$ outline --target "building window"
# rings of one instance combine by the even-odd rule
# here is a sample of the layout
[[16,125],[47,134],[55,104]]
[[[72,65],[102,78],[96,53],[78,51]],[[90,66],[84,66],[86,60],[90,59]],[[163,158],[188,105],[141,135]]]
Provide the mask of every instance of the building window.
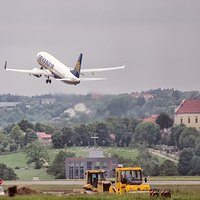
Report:
[[94,168],[95,169],[100,169],[100,162],[96,162]]
[[75,179],[78,179],[79,177],[79,163],[77,162],[75,162]]
[[190,123],[190,118],[188,118],[188,123]]
[[80,179],[84,179],[84,167],[82,166],[80,166]]
[[73,179],[74,178],[73,173],[73,166],[69,166],[69,179]]
[[92,168],[92,163],[93,162],[89,161],[87,163],[87,170],[91,170]]
[[180,119],[182,125],[183,122],[183,118]]
[[75,179],[78,179],[79,177],[79,168],[77,167],[75,167]]
[[80,162],[80,179],[84,179],[84,162]]
[[198,117],[196,115],[195,119],[195,123],[198,123]]
[[106,160],[105,162],[104,160],[102,168],[105,169],[107,169],[108,168],[108,164]]

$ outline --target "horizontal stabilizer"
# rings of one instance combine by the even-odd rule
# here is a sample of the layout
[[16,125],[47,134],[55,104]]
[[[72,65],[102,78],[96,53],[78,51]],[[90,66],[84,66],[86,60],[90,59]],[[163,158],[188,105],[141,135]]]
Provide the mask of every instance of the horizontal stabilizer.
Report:
[[58,78],[55,80],[62,81],[72,81],[72,79],[68,78]]
[[97,72],[106,71],[117,70],[125,68],[124,64],[123,66],[116,67],[104,68],[89,69],[82,69],[81,71],[82,73]]
[[102,80],[106,80],[106,78],[81,78],[81,81],[91,81]]

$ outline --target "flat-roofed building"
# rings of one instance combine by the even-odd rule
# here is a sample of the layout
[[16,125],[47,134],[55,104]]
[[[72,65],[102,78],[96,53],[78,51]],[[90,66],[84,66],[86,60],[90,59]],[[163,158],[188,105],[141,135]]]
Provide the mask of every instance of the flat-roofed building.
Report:
[[102,151],[93,149],[89,151],[89,157],[83,158],[66,158],[65,161],[65,169],[66,179],[84,179],[86,170],[97,169],[103,169],[106,171],[107,175],[107,177],[112,177],[113,175],[113,169],[114,169],[118,166],[118,162],[117,158],[109,157],[104,157]]

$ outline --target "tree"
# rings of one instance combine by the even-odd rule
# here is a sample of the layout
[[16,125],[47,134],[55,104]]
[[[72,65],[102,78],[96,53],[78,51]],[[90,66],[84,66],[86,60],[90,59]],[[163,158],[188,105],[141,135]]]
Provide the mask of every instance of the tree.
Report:
[[144,175],[146,176],[148,175],[152,176],[153,175],[159,175],[159,170],[157,170],[157,174],[154,170],[159,168],[158,164],[159,162],[157,158],[157,157],[152,156],[145,147],[141,147],[140,149],[139,147],[139,151],[138,155],[135,160],[131,165],[134,166],[132,165],[138,166],[142,166]]
[[195,155],[200,157],[200,144],[197,144],[195,148]]
[[157,144],[158,141],[160,140],[161,136],[160,132],[157,126],[150,122],[141,122],[136,126],[135,131],[133,135],[131,144],[133,145],[137,144],[136,145],[144,144],[146,146],[151,146]]
[[167,159],[161,164],[160,169],[160,175],[165,176],[171,176],[178,175],[177,167],[173,161]]
[[37,132],[45,132],[49,134],[53,134],[56,130],[55,127],[51,126],[53,125],[48,124],[36,123],[35,125],[35,129],[33,129]]
[[196,140],[197,139],[200,137],[200,133],[196,130],[196,128],[189,127],[188,129],[188,127],[184,129],[179,138],[179,145],[181,149],[186,148],[195,148]]
[[190,148],[186,148],[188,149],[184,149],[181,153],[179,158],[178,167],[178,171],[180,175],[188,175],[191,169],[191,162],[194,155],[194,153],[192,149]]
[[63,148],[65,145],[65,141],[63,139],[63,133],[61,131],[57,130],[57,132],[56,130],[52,136],[52,143],[54,148]]
[[162,130],[165,128],[171,128],[169,127],[173,126],[173,120],[165,113],[164,112],[160,113],[160,115],[156,118],[156,122],[160,127],[161,131]]
[[43,146],[42,145],[40,142],[36,141],[33,142],[28,144],[25,149],[26,156],[27,160],[27,164],[30,165],[32,163],[34,163],[34,167],[35,169],[39,169],[42,168],[43,165],[46,164],[49,159],[47,149]]
[[23,120],[25,119],[21,120],[18,124],[18,125],[24,133],[25,132],[27,132],[25,131],[29,128],[30,129],[34,129],[34,125],[27,120]]
[[109,129],[109,131],[114,137],[115,146],[120,146],[122,147],[129,146],[132,137],[136,127],[138,125],[139,121],[139,120],[134,119],[130,118],[117,118],[111,117],[106,120],[106,121],[108,125]]
[[23,145],[25,145],[25,146],[29,143],[33,142],[33,141],[37,140],[38,137],[37,136],[35,132],[36,131],[34,131],[31,129],[27,128],[26,133],[23,139]]
[[74,133],[72,128],[68,127],[64,127],[61,131],[62,133],[62,137],[63,141],[66,146],[73,146],[73,145],[75,141]]
[[101,146],[109,146],[111,144],[111,140],[109,136],[109,132],[110,133],[108,124],[105,122],[97,122],[95,125],[95,130],[94,130],[98,137],[97,142],[98,145]]
[[198,156],[193,156],[192,160],[191,161],[191,169],[189,173],[189,175],[200,175],[200,157]]
[[169,141],[170,139],[169,144],[176,147],[179,147],[179,138],[181,134],[186,127],[184,124],[179,124],[181,125],[175,125],[175,126],[171,128],[171,131]]
[[23,139],[23,138],[25,134],[18,125],[15,125],[12,129],[10,133],[10,136],[11,138],[17,146],[21,145],[22,147]]
[[65,177],[65,159],[69,157],[75,157],[75,153],[69,152],[60,151],[56,156],[52,164],[53,165],[50,165],[47,171],[47,173],[51,174],[52,175],[56,177],[54,178],[60,179],[64,179]]
[[12,130],[13,128],[16,124],[10,124],[6,126],[6,127],[2,130],[9,134]]
[[45,125],[41,123],[39,123],[39,122],[35,124],[35,126],[34,130],[37,132],[45,132]]
[[118,97],[111,100],[107,108],[107,109],[110,113],[111,116],[122,116],[126,114],[128,110],[132,107],[132,97],[128,96],[118,96]]
[[5,131],[0,131],[0,146],[3,146],[1,147],[6,148],[7,147],[9,142],[9,137],[3,132]]
[[158,163],[152,162],[149,169],[149,175],[154,176],[159,176],[160,174],[160,167]]
[[84,124],[79,124],[81,125],[76,125],[74,128],[75,137],[76,143],[76,145],[83,146],[89,146],[90,144],[91,137],[91,133],[89,129],[88,130],[88,126]]
[[1,179],[6,180],[14,180],[18,179],[17,175],[16,174],[12,168],[6,166],[5,164],[1,163],[0,164],[0,175]]

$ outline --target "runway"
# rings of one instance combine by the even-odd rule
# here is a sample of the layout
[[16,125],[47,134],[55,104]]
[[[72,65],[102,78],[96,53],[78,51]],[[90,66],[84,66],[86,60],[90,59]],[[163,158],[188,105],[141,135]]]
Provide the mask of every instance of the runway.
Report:
[[[83,180],[58,180],[44,181],[38,180],[36,181],[4,181],[2,185],[84,185],[85,183],[85,181]],[[148,181],[147,183],[151,185],[200,185],[200,180],[198,181],[196,180],[192,181],[188,180],[184,181],[177,180],[179,181]]]

